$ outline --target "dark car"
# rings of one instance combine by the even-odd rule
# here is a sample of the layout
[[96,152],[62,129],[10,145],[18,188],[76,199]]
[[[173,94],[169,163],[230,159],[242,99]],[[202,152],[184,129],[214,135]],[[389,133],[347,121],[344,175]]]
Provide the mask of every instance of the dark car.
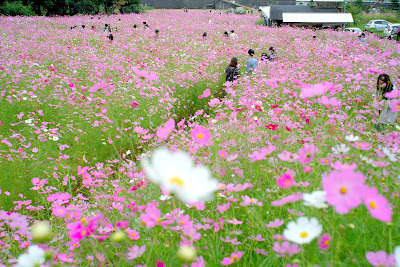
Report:
[[215,9],[215,8],[214,4],[209,4],[205,6],[205,9]]

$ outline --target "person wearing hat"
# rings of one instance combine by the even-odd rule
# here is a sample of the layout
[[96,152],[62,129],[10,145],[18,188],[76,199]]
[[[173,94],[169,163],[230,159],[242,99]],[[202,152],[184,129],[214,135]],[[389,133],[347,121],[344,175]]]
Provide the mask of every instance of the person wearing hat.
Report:
[[248,60],[247,59],[245,73],[248,74],[252,73],[258,65],[258,61],[257,60],[254,56],[254,52],[255,53],[253,49],[249,49],[248,52],[248,53],[250,57]]

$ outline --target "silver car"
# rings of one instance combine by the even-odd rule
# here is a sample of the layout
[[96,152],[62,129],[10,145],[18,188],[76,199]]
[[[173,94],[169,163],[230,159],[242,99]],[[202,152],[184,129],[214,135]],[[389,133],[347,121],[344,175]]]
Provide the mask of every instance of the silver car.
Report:
[[371,31],[373,29],[377,31],[384,31],[385,28],[389,25],[391,25],[391,23],[385,20],[372,20],[368,22],[365,27],[365,31]]

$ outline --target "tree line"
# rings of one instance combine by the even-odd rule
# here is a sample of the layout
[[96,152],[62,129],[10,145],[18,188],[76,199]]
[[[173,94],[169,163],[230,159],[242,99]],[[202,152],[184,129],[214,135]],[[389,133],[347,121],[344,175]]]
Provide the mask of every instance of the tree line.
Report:
[[44,15],[48,16],[61,15],[90,14],[96,14],[100,13],[113,14],[118,12],[123,14],[126,13],[140,13],[140,0],[15,0],[17,1],[9,0],[0,0],[0,14],[14,16],[21,15],[25,16],[36,15]]

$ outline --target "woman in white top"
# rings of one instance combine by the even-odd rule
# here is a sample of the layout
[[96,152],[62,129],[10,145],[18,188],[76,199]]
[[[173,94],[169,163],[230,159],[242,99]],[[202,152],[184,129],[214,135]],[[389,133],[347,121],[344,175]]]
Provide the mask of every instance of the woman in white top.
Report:
[[386,74],[381,74],[378,76],[376,89],[373,94],[374,100],[379,102],[383,101],[383,106],[382,110],[379,110],[379,116],[377,122],[375,126],[378,131],[384,131],[384,125],[380,126],[379,124],[386,124],[393,125],[395,121],[397,113],[392,111],[390,107],[390,104],[392,100],[387,98],[385,94],[390,92],[394,90],[398,90],[396,86],[391,83],[390,77]]

